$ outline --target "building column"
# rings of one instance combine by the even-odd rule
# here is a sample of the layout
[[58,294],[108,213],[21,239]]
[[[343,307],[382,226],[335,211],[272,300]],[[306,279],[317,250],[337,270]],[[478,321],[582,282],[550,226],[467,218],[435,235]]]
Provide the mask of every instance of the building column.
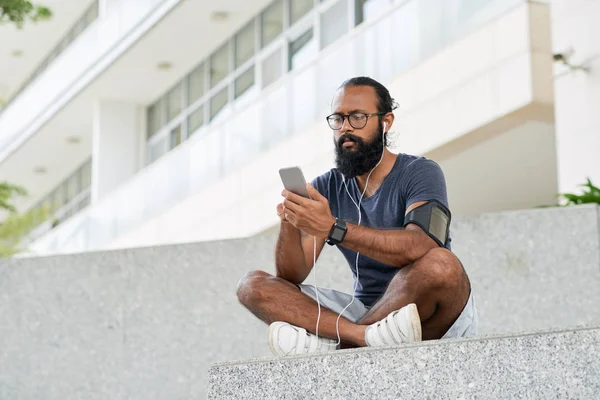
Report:
[[[600,74],[600,44],[597,40],[600,34],[600,26],[597,22],[600,17],[600,2],[560,2],[552,5],[553,50],[555,54],[562,54],[574,68],[565,66],[560,61],[555,64],[555,111],[557,146],[558,176],[558,188],[560,193],[569,192],[581,193],[577,185],[584,184],[589,176],[594,185],[600,186]],[[585,67],[587,71],[580,68]]]
[[92,176],[91,199],[92,204],[96,203],[123,183],[130,179],[141,167],[143,142],[143,109],[140,105],[121,101],[99,100],[95,103],[93,125],[92,162]]

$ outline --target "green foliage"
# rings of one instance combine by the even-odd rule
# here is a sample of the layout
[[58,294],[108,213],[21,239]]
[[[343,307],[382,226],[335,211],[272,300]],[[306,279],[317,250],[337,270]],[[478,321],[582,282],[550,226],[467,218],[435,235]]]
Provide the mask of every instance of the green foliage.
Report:
[[13,197],[18,196],[27,196],[27,191],[23,188],[19,186],[13,185],[6,182],[0,182],[0,208],[7,211],[11,213],[16,213],[16,208],[9,202]]
[[573,205],[590,204],[600,204],[600,188],[594,186],[589,178],[587,178],[587,182],[584,184],[578,186],[584,189],[582,194],[567,193],[559,194],[559,197],[565,200],[567,206]]
[[0,182],[0,210],[4,210],[8,214],[4,220],[0,221],[0,258],[9,257],[21,251],[19,244],[28,232],[47,218],[50,210],[39,209],[33,210],[23,214],[18,214],[15,206],[11,202],[16,196],[27,196],[27,192],[24,188],[4,182]]
[[5,23],[7,22],[14,23],[19,29],[22,28],[26,20],[29,20],[34,22],[48,20],[52,15],[51,10],[46,7],[38,5],[34,5],[31,1],[21,0],[0,0],[0,23]]
[[19,248],[20,243],[27,233],[37,226],[47,217],[47,211],[40,209],[36,209],[23,214],[11,213],[0,225],[0,258],[10,257],[22,251],[24,249]]

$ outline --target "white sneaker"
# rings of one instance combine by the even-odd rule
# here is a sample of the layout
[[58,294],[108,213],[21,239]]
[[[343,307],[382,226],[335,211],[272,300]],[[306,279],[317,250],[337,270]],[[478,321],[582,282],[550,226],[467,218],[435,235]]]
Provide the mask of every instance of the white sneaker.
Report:
[[412,303],[404,307],[389,314],[386,318],[367,327],[365,334],[365,340],[368,346],[373,347],[390,346],[405,343],[417,342],[422,340],[421,322],[416,305]]
[[269,335],[268,340],[270,348],[274,355],[278,356],[282,356],[331,351],[336,350],[337,346],[337,341],[328,339],[311,334],[304,329],[285,322],[273,322],[269,328]]

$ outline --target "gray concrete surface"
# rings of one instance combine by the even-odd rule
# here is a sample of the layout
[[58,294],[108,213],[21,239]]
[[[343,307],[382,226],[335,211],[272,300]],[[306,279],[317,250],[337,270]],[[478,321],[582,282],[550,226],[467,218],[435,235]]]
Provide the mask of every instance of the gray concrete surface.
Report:
[[[270,234],[249,239],[40,258],[0,260],[0,399],[157,399],[206,398],[206,373],[211,363],[267,356],[266,328],[237,303],[235,289],[238,279],[247,271],[258,268],[273,272],[272,262],[274,235]],[[545,209],[484,215],[455,221],[453,229],[453,248],[463,261],[472,281],[479,309],[482,334],[503,333],[600,323],[600,266],[598,206],[587,206],[567,209]],[[350,291],[352,287],[351,275],[343,259],[335,249],[327,247],[318,265],[319,285]]]
[[249,361],[211,366],[209,373],[209,399],[281,400],[292,399],[512,399],[524,398],[545,399],[554,398],[587,399],[597,398],[600,391],[600,328],[481,339],[437,341],[386,349],[345,350],[319,355]]

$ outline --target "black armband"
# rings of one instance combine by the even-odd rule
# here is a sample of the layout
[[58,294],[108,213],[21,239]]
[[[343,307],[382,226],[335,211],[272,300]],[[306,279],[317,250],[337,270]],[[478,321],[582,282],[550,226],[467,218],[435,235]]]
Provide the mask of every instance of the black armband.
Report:
[[404,227],[405,227],[409,224],[414,224],[418,226],[440,246],[444,247],[448,238],[451,218],[451,214],[448,208],[436,200],[431,200],[426,203],[413,209],[405,216]]

